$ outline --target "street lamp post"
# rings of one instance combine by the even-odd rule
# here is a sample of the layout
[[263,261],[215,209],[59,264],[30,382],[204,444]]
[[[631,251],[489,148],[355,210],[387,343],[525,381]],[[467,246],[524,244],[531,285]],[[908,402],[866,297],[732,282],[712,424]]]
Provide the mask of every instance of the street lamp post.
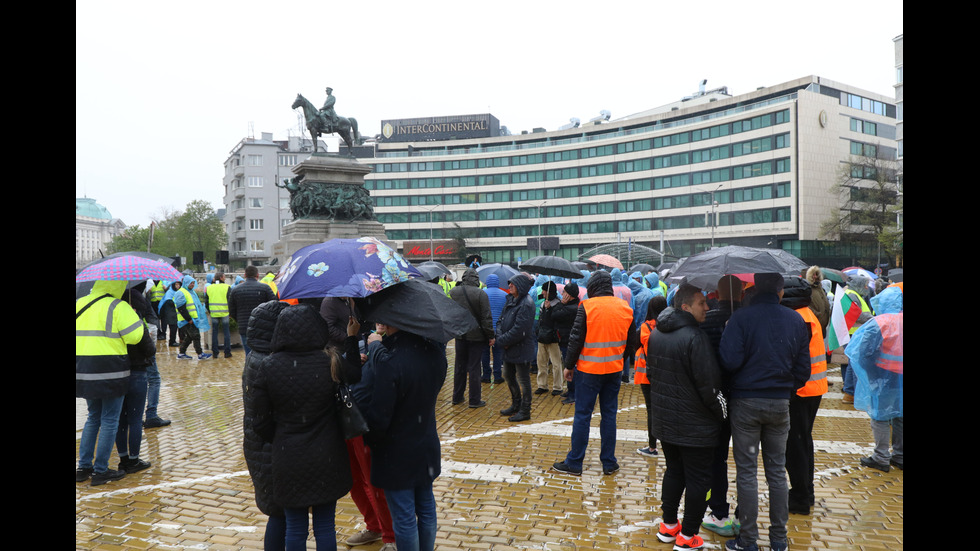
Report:
[[539,204],[533,203],[527,203],[536,207],[537,211],[537,219],[538,217],[537,228],[538,226],[537,232],[538,256],[541,256],[542,252],[541,241],[541,208],[547,203],[546,199]]
[[715,245],[714,240],[716,221],[715,207],[717,206],[717,202],[715,201],[714,196],[715,192],[723,186],[722,184],[710,192],[711,208],[711,248],[714,248]]
[[433,211],[441,205],[437,203],[430,208],[425,207],[420,205],[420,208],[428,212],[430,235],[430,261],[434,261],[434,252],[433,229],[433,221],[432,219]]

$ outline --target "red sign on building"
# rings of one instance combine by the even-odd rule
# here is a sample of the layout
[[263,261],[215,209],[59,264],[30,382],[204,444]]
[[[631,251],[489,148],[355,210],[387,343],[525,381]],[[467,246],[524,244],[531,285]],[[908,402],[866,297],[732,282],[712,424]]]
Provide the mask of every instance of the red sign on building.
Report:
[[402,253],[403,257],[411,261],[425,261],[431,258],[443,262],[447,260],[460,260],[459,245],[457,241],[453,240],[437,240],[433,241],[407,241],[403,242]]

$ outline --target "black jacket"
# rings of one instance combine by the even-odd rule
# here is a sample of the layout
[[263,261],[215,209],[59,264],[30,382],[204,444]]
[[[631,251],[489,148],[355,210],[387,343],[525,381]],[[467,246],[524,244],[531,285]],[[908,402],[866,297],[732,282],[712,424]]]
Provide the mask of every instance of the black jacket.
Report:
[[255,399],[253,388],[262,360],[266,358],[271,351],[273,334],[276,322],[281,311],[290,306],[286,303],[274,300],[262,304],[253,310],[248,323],[246,338],[251,351],[246,358],[242,376],[243,406],[243,448],[245,460],[253,482],[256,503],[260,511],[269,516],[280,516],[284,514],[282,507],[275,503],[273,496],[272,459],[272,444],[266,441],[254,431]]
[[229,313],[239,326],[239,332],[245,332],[251,312],[260,304],[277,299],[276,295],[269,286],[254,279],[246,279],[243,283],[239,284],[229,292]]
[[579,298],[574,298],[567,303],[560,302],[551,308],[551,318],[559,337],[559,344],[560,348],[564,349],[568,347],[569,338],[579,304]]
[[459,337],[467,341],[481,342],[485,343],[494,337],[493,323],[488,295],[479,286],[480,282],[478,273],[473,268],[468,268],[461,277],[459,283],[450,290],[450,297],[458,304],[472,314],[478,323],[478,327]]
[[[255,411],[253,429],[266,441],[272,443],[272,466],[275,502],[286,508],[310,506],[334,501],[347,494],[353,484],[346,445],[340,426],[336,397],[337,385],[331,377],[331,359],[324,350],[327,343],[327,327],[317,310],[307,304],[299,304],[283,310],[277,321],[272,340],[272,353],[261,361],[253,386]],[[356,360],[356,365],[339,358],[340,380],[352,384],[360,380],[361,374],[356,337],[349,337],[346,342],[347,357]]]
[[535,337],[533,333],[534,313],[534,302],[528,294],[533,282],[530,278],[521,274],[510,277],[509,283],[513,283],[517,291],[516,295],[509,294],[497,324],[495,344],[503,348],[503,360],[512,363],[521,363],[530,362],[535,359]]
[[708,337],[699,327],[693,315],[681,309],[667,308],[657,318],[656,328],[649,338],[647,354],[647,372],[650,383],[650,408],[651,430],[654,437],[670,444],[688,447],[715,447],[722,422],[727,416],[727,405],[721,391],[721,372]]

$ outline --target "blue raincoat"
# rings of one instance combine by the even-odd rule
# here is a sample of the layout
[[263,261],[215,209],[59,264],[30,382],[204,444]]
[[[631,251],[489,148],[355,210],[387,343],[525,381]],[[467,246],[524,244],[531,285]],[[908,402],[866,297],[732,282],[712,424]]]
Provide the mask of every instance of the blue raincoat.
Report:
[[[867,412],[872,419],[882,421],[904,416],[903,403],[902,341],[903,337],[903,292],[894,286],[877,295],[877,315],[859,328],[851,338],[845,350],[850,367],[857,379],[854,395],[854,407]],[[893,368],[897,366],[898,372],[880,367],[878,361],[887,358]],[[882,354],[883,345],[893,353],[885,358]]]
[[[189,288],[189,285],[196,282],[193,276],[185,275],[182,281],[182,289],[187,289],[192,298],[197,316],[193,321],[195,325],[201,331],[208,331],[210,327],[206,309],[194,289]],[[186,294],[178,290],[173,296],[174,304],[177,309],[187,304]],[[180,320],[178,317],[178,327],[182,327],[188,323],[186,320]]]

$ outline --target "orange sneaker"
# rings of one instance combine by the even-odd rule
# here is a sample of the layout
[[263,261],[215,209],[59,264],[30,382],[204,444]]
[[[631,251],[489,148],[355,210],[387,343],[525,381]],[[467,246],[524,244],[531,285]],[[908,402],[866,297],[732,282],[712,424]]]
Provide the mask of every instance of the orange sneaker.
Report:
[[673,549],[676,551],[680,551],[692,549],[701,549],[704,545],[703,539],[698,535],[688,537],[678,532]]
[[661,542],[668,543],[674,542],[680,531],[681,527],[680,522],[675,523],[674,527],[668,528],[663,521],[660,521],[658,530],[657,537]]

